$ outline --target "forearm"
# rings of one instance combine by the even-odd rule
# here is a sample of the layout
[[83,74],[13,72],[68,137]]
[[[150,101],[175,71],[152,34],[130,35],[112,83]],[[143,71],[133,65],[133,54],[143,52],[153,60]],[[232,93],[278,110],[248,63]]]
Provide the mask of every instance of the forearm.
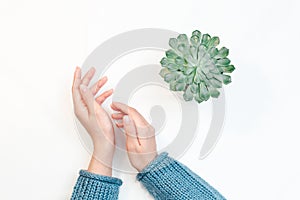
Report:
[[142,182],[146,189],[153,195],[155,199],[159,200],[164,199],[179,199],[183,200],[192,199],[199,199],[208,200],[212,199],[219,200],[224,200],[225,198],[217,191],[201,178],[190,170],[185,166],[167,155],[167,153],[162,153],[153,161],[141,172],[137,175],[137,179]]

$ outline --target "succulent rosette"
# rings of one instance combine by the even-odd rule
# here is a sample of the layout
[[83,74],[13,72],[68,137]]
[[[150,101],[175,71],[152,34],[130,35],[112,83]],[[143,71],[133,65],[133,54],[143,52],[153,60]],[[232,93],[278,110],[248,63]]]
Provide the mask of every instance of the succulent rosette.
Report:
[[228,85],[227,84],[231,83],[231,78],[228,74],[234,71],[235,67],[231,64],[231,61],[227,58],[229,51],[227,48],[223,47],[219,49],[217,47],[220,42],[219,37],[212,37],[208,34],[202,34],[199,30],[194,30],[191,37],[189,40],[186,34],[181,34],[176,38],[170,38],[169,43],[170,49],[166,51],[166,55],[160,62],[162,67],[160,74],[169,85],[171,91],[183,91],[183,97],[185,101],[191,101],[193,99],[199,103],[206,101],[211,97],[216,98],[220,95],[219,89],[222,88],[222,84]]

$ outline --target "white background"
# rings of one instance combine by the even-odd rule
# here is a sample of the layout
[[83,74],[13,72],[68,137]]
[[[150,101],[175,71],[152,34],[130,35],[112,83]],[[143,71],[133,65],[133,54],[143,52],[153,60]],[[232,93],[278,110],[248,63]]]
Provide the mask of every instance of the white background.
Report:
[[[1,199],[69,199],[80,168],[87,168],[89,155],[81,143],[74,126],[71,96],[71,85],[75,66],[80,65],[94,48],[109,38],[122,32],[138,28],[162,28],[190,34],[194,29],[220,36],[221,44],[229,48],[231,52],[230,57],[236,67],[233,77],[233,83],[225,88],[226,94],[226,120],[222,137],[214,151],[204,160],[197,159],[201,137],[196,138],[194,144],[180,160],[218,189],[227,199],[300,199],[300,170],[299,154],[300,150],[299,109],[299,46],[300,42],[299,13],[300,3],[296,0],[263,0],[241,1],[237,0],[217,1],[157,1],[36,1],[16,1],[0,0],[0,64],[1,68],[0,85],[1,89],[0,120],[0,187]],[[151,199],[134,179],[125,175],[116,174],[125,181],[121,188],[120,199]]]

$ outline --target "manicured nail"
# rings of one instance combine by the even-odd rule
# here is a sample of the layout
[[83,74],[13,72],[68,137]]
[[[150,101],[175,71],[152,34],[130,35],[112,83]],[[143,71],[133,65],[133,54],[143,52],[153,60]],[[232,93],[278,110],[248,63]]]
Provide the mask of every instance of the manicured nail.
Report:
[[128,115],[125,115],[123,118],[123,120],[125,124],[129,124],[130,123],[130,119]]
[[87,88],[85,85],[80,85],[80,88],[82,92],[86,92]]

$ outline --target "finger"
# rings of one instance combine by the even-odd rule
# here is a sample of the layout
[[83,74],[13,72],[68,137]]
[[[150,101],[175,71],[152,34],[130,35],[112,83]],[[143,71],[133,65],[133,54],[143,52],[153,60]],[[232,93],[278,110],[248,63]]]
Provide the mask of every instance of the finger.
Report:
[[80,87],[80,91],[82,98],[84,102],[87,107],[89,113],[93,113],[94,111],[94,96],[93,96],[91,91],[88,89],[86,85],[81,84]]
[[115,123],[118,128],[123,128],[124,126],[124,124],[122,123]]
[[74,75],[72,89],[79,89],[79,86],[81,82],[81,69],[77,66],[75,70]]
[[107,81],[107,77],[105,77],[107,76],[103,77],[91,87],[91,88],[93,95],[96,95],[102,87]]
[[123,119],[123,118],[125,114],[123,113],[114,113],[110,116],[115,120],[119,120]]
[[95,73],[95,69],[93,66],[84,76],[81,83],[82,84],[86,86],[88,86]]
[[79,86],[81,82],[81,69],[78,67],[76,67],[74,74],[74,76],[72,88],[72,92],[73,100],[74,104],[79,104],[79,103],[81,100],[81,95],[79,90]]
[[111,104],[111,108],[116,111],[123,112],[121,113],[127,114],[131,116],[135,123],[138,127],[148,126],[149,124],[144,118],[137,110],[133,108],[128,106],[128,105],[118,102],[114,102]]
[[126,114],[129,114],[129,111],[131,107],[128,106],[128,105],[118,102],[114,102],[111,104],[111,108],[116,111],[119,111]]
[[120,111],[113,103],[110,105],[113,110],[116,111],[121,112],[123,111]]
[[101,105],[108,97],[112,95],[113,91],[113,89],[108,90],[106,91],[96,98],[96,102]]
[[126,144],[129,149],[137,145],[139,145],[138,136],[137,138],[136,128],[134,122],[130,117],[131,116],[125,115],[123,118],[124,132],[125,130],[126,136]]

